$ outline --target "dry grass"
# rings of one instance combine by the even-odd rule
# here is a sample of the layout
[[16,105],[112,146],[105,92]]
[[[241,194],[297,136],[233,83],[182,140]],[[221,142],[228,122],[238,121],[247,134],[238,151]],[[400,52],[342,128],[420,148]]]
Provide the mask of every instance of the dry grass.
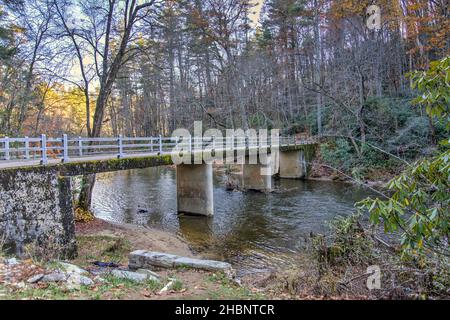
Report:
[[57,241],[53,237],[49,237],[44,243],[39,243],[36,241],[32,243],[28,244],[24,246],[25,257],[30,258],[35,264],[41,265],[51,261],[60,259],[65,258],[62,253],[66,251],[65,246]]
[[115,263],[121,265],[126,265],[128,260],[128,255],[131,251],[131,245],[126,239],[113,236],[103,235],[96,236],[94,235],[83,235],[81,236],[77,236],[78,252],[78,256],[74,261],[75,264],[85,265],[97,261]]
[[0,237],[0,258],[4,257],[5,256],[5,252],[4,250],[5,248],[6,238],[7,237],[4,236]]

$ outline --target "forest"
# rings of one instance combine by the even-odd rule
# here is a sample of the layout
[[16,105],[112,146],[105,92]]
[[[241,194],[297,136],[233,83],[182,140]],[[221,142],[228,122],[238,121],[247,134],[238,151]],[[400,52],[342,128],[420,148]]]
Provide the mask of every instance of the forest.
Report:
[[[374,188],[382,197],[357,203],[358,208],[370,212],[373,225],[381,224],[385,232],[402,232],[401,252],[435,275],[442,274],[448,265],[449,215],[449,177],[450,32],[448,0],[92,0],[0,0],[0,137],[36,137],[43,133],[56,138],[66,134],[91,138],[124,136],[129,137],[170,136],[178,127],[193,130],[194,121],[202,121],[205,129],[280,129],[283,135],[320,138],[319,163],[315,170],[317,175],[339,176],[367,184],[391,181],[383,188]],[[89,210],[94,177],[85,177],[78,206]],[[352,219],[338,226],[345,246],[349,245],[348,231],[359,232],[359,224]],[[448,296],[448,269],[440,281],[439,295]],[[351,260],[360,253],[350,250],[341,256]],[[379,16],[369,9],[376,5]]]
[[92,136],[106,135],[146,136],[162,133],[169,134],[177,127],[191,128],[194,120],[202,119],[212,127],[225,128],[273,127],[311,135],[326,134],[347,136],[354,147],[357,140],[373,142],[399,154],[412,157],[439,140],[443,128],[419,108],[410,107],[415,94],[407,76],[411,71],[427,69],[431,61],[445,57],[449,50],[449,23],[447,1],[379,1],[382,22],[380,30],[372,30],[366,27],[368,1],[280,0],[264,1],[258,21],[250,16],[258,11],[257,3],[241,0],[219,1],[116,1],[2,0],[1,12],[1,69],[0,132],[6,136],[36,135],[42,132],[56,136],[63,132]]

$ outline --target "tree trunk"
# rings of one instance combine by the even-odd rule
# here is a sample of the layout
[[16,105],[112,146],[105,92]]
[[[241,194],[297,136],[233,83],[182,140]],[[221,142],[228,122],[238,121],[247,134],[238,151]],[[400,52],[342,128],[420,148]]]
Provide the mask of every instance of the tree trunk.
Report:
[[362,142],[361,151],[361,156],[363,152],[363,146],[366,142],[366,136],[365,125],[363,117],[364,108],[365,104],[365,83],[364,76],[361,71],[360,69],[359,71],[360,80],[359,89],[359,103],[360,105],[357,114],[357,122],[359,126],[360,132],[361,144]]
[[78,207],[86,211],[89,211],[91,207],[92,201],[92,192],[94,188],[95,184],[95,178],[96,178],[95,174],[91,174],[93,175],[86,175],[82,177],[82,181],[80,193],[78,201]]
[[322,51],[321,46],[320,24],[319,9],[318,2],[314,1],[316,9],[314,23],[314,47],[316,62],[314,71],[317,90],[316,96],[317,110],[317,119],[318,135],[322,135],[322,100],[323,100],[321,92],[321,83],[322,79],[321,74]]
[[430,131],[430,138],[431,142],[433,145],[437,145],[436,129],[435,128],[433,118],[430,116],[428,116]]

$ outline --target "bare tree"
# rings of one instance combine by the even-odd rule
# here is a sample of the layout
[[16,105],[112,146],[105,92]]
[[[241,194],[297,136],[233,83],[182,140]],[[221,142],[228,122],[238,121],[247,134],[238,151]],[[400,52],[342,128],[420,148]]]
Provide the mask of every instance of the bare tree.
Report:
[[[134,28],[138,23],[147,20],[155,10],[156,0],[149,1],[138,5],[138,0],[127,0],[123,1],[113,0],[94,1],[90,0],[81,0],[77,6],[70,1],[64,0],[53,0],[60,23],[64,32],[63,36],[69,39],[77,58],[83,83],[82,89],[85,93],[86,105],[86,125],[89,137],[99,137],[102,131],[106,106],[115,82],[120,70],[132,55],[133,48],[129,46],[134,37]],[[78,205],[87,211],[90,207],[92,190],[95,182],[95,175],[83,178],[83,186]],[[90,84],[94,79],[98,82],[99,86],[94,112],[93,121],[91,126],[91,119]],[[74,14],[83,17],[73,22]],[[90,56],[89,66],[86,65],[87,55]],[[70,10],[75,10],[71,14]]]

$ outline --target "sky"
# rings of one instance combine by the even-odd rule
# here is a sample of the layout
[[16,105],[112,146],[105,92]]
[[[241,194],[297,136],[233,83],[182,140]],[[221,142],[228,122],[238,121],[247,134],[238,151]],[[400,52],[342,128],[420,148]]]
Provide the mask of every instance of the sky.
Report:
[[253,27],[256,27],[259,21],[259,19],[262,7],[264,0],[254,0],[254,2],[256,5],[256,6],[253,11],[250,15],[250,18],[252,22]]

